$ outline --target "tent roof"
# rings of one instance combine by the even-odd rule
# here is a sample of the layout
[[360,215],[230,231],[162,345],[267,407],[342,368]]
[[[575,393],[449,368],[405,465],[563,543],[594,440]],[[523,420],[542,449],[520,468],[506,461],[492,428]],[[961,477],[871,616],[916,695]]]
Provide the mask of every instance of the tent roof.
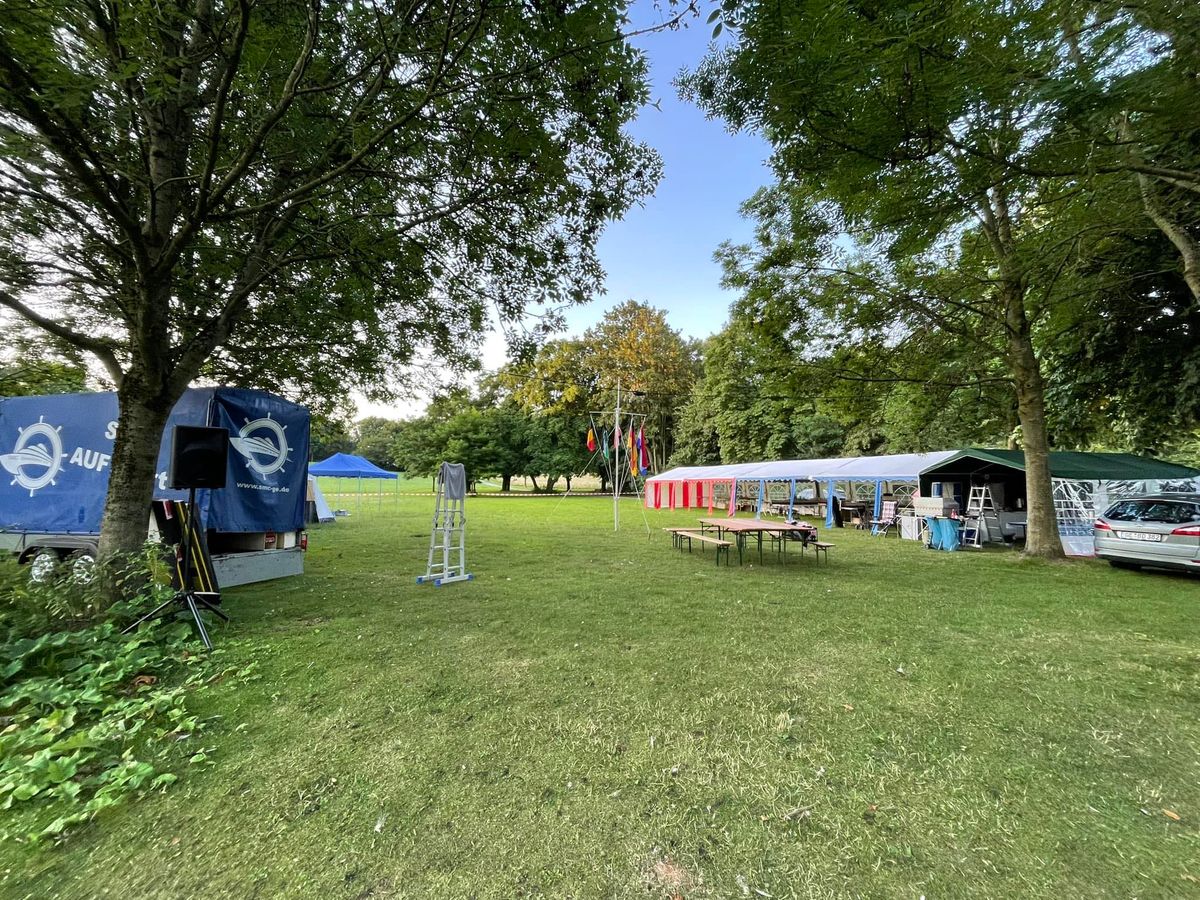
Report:
[[711,480],[823,481],[828,480],[889,481],[916,480],[921,471],[956,455],[956,451],[935,451],[937,452],[820,459],[770,461],[725,465],[678,467],[651,477],[648,482]]
[[[1147,480],[1186,479],[1200,477],[1200,470],[1186,466],[1127,453],[1101,453],[1066,451],[1054,451],[1049,454],[1052,477],[1070,480],[1123,480],[1138,481]],[[961,459],[971,459],[981,462],[1024,471],[1025,463],[1023,451],[970,448],[955,453],[940,462],[929,465],[921,473],[926,474],[935,469],[945,469]]]
[[314,475],[336,477],[388,479],[397,479],[398,475],[381,468],[361,457],[343,453],[336,453],[326,459],[309,465],[309,472]]

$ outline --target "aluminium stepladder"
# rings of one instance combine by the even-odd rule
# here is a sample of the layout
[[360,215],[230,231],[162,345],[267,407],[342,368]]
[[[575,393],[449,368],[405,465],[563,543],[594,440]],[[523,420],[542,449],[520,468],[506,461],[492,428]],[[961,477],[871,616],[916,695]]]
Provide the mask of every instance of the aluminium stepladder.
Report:
[[[472,580],[474,575],[466,572],[465,551],[465,530],[466,526],[465,509],[466,481],[464,465],[443,462],[437,474],[437,492],[426,574],[416,578],[417,583],[431,582],[438,587],[449,583]],[[450,561],[456,556],[457,563]]]
[[989,485],[972,485],[970,489],[965,518],[967,522],[974,520],[974,529],[967,525],[964,543],[972,547],[981,548],[985,542],[990,541],[993,533],[999,536],[1002,532],[998,514]]

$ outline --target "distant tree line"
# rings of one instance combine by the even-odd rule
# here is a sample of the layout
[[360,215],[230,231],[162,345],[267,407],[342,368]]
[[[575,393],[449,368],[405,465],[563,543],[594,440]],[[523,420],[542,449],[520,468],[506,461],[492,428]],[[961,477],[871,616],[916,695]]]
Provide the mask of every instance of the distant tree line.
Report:
[[[608,488],[603,465],[584,445],[589,427],[596,427],[598,442],[610,427],[618,381],[623,386],[622,410],[643,413],[654,472],[671,466],[928,451],[970,446],[1021,447],[1022,439],[1017,400],[1000,358],[961,345],[943,331],[889,346],[865,336],[818,351],[800,344],[766,318],[770,307],[736,303],[726,326],[703,342],[690,341],[668,327],[664,312],[631,300],[609,312],[600,324],[580,337],[550,341],[525,364],[514,363],[484,377],[476,390],[456,389],[434,399],[421,417],[398,421],[371,416],[352,425],[315,417],[312,452],[318,459],[337,451],[355,452],[388,469],[416,475],[430,475],[443,459],[464,462],[473,479],[497,478],[505,491],[514,477],[531,478],[535,490],[554,490],[582,472],[601,477],[602,489]],[[1162,403],[1187,403],[1164,392],[1160,403],[1138,403],[1128,379],[1094,380],[1081,362],[1069,365],[1056,355],[1045,376],[1050,442],[1054,448],[1144,452],[1200,465],[1200,437],[1194,416],[1163,416]],[[1111,349],[1097,367],[1122,366],[1141,382],[1165,377],[1158,371],[1172,359],[1186,374],[1194,348],[1179,346],[1173,330],[1149,321]],[[1098,337],[1074,332],[1057,346],[1063,356]],[[1146,348],[1129,358],[1130,346]]]
[[430,475],[444,459],[463,463],[472,479],[496,478],[506,492],[515,476],[529,478],[535,490],[553,491],[561,483],[569,490],[574,476],[587,473],[600,478],[602,490],[610,485],[601,455],[587,448],[587,432],[594,427],[597,444],[612,427],[618,387],[622,393],[622,428],[626,429],[630,414],[640,415],[654,471],[664,468],[674,448],[677,410],[686,401],[700,372],[699,346],[667,326],[665,312],[631,300],[611,310],[599,324],[580,337],[551,341],[540,348],[528,362],[514,362],[482,378],[475,390],[454,389],[434,398],[421,417],[400,421],[369,417],[352,426],[321,417],[314,428],[313,455],[318,459],[337,451],[356,452],[382,467],[415,475]]

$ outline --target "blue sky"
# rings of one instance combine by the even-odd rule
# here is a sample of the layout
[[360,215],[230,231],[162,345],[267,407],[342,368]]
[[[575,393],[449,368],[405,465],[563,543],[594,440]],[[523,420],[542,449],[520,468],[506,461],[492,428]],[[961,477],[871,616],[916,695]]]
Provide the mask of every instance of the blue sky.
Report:
[[[698,108],[679,99],[671,82],[681,68],[695,66],[708,48],[712,28],[696,18],[685,28],[641,36],[634,43],[647,54],[651,81],[651,98],[659,107],[647,106],[629,128],[631,134],[656,149],[663,161],[663,176],[654,195],[607,228],[597,248],[607,274],[607,292],[587,305],[566,310],[567,335],[577,335],[600,320],[606,311],[631,298],[666,310],[670,326],[690,337],[705,337],[723,327],[733,295],[720,289],[720,268],[712,255],[723,240],[748,240],[752,228],[739,216],[739,205],[770,180],[767,145],[755,135],[730,134],[721,122],[707,120]],[[375,415],[394,417],[418,414],[428,398],[421,397],[382,406],[357,398],[358,416]],[[633,27],[639,30],[664,19],[651,0],[636,0],[630,12]],[[504,339],[496,333],[487,338],[482,355],[485,367],[494,368],[504,361]]]
[[[662,111],[647,106],[628,131],[655,148],[663,159],[664,174],[655,194],[619,222],[611,224],[599,244],[599,253],[607,273],[607,295],[568,312],[569,333],[577,333],[599,320],[607,309],[631,298],[665,309],[672,326],[689,336],[702,337],[718,330],[725,322],[732,296],[719,287],[720,269],[711,257],[722,240],[747,240],[751,228],[738,214],[739,205],[770,179],[767,167],[768,145],[755,135],[729,134],[722,122],[706,120],[700,109],[679,99],[671,82],[681,68],[696,65],[709,44],[712,28],[695,19],[688,27],[644,36],[635,42],[648,55],[653,96]],[[630,14],[636,28],[663,19],[651,1],[638,0]]]

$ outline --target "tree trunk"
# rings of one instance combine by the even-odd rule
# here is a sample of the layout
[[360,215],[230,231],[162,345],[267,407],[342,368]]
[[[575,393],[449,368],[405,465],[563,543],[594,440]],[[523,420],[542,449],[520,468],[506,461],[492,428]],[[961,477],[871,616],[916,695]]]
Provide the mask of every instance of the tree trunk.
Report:
[[980,209],[984,231],[992,247],[1000,273],[997,289],[999,303],[1002,308],[1008,349],[1008,369],[1015,388],[1026,470],[1026,555],[1050,559],[1061,558],[1065,556],[1058,533],[1049,463],[1049,447],[1046,423],[1044,383],[1033,343],[1031,329],[1025,306],[1027,287],[1025,275],[1016,251],[1009,197],[1001,179],[989,192]]
[[1052,559],[1064,557],[1063,547],[1058,533],[1049,463],[1049,451],[1044,398],[1044,386],[1039,361],[1036,357],[1024,308],[1023,291],[1021,285],[1007,285],[1001,288],[1005,293],[1005,310],[1009,336],[1009,366],[1016,390],[1026,471],[1026,555]]
[[554,488],[558,481],[558,477],[552,476],[547,476],[547,479],[545,487],[545,491],[548,493],[553,493]]
[[572,475],[566,475],[565,477],[566,491],[569,493],[571,489]]
[[501,491],[506,493],[510,491],[512,475],[510,474],[502,474],[502,484]]
[[157,461],[166,423],[174,402],[150,388],[133,372],[123,379],[118,395],[119,414],[99,546],[100,558],[107,560],[115,556],[137,553],[145,542],[148,532]]
[[1149,177],[1143,174],[1137,174],[1137,179],[1144,208],[1148,216],[1177,249],[1183,264],[1183,277],[1194,299],[1200,302],[1200,245],[1179,222],[1172,220],[1155,195],[1154,187]]
[[539,489],[536,477],[531,475],[529,478],[533,486],[533,490],[535,493],[539,492]]

